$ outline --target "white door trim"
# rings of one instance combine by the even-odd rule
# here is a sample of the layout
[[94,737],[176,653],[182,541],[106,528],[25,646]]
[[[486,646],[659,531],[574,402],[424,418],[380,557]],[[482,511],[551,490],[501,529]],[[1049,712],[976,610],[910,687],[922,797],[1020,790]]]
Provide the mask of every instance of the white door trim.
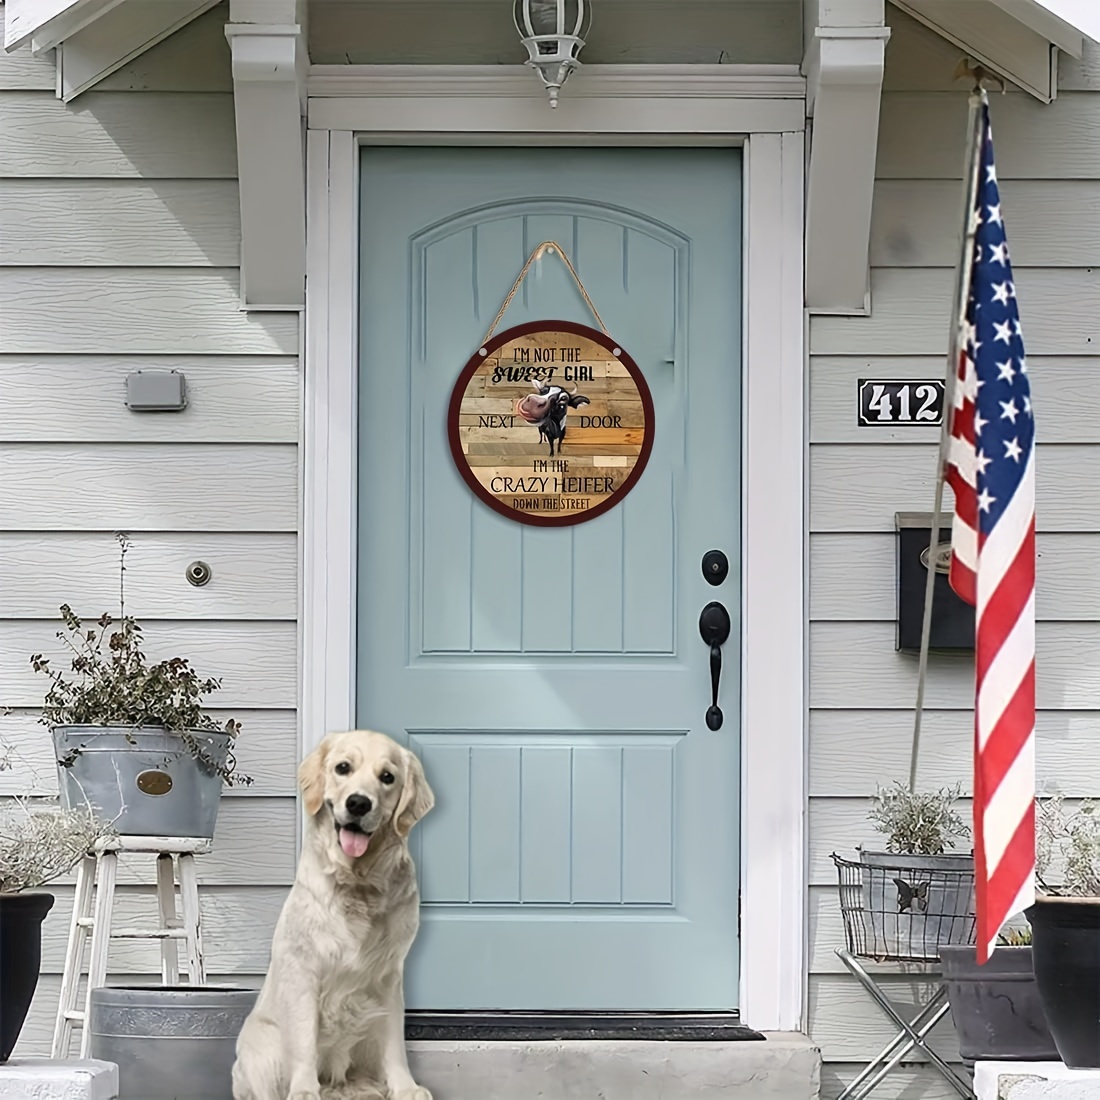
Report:
[[[551,112],[539,96],[508,100],[486,93],[484,72],[473,73],[469,94],[454,69],[448,70],[444,122],[436,99],[396,77],[387,95],[382,69],[370,69],[371,88],[359,97],[341,88],[339,119],[311,99],[307,154],[307,276],[303,427],[302,640],[301,742],[307,751],[329,730],[351,728],[355,714],[358,255],[358,150],[361,143],[452,143],[492,134],[563,144],[743,143],[745,148],[742,661],[742,881],[740,1010],[745,1023],[760,1030],[800,1030],[805,1019],[807,912],[806,881],[806,406],[803,292],[804,147],[800,110],[789,114],[790,97],[763,98],[732,67],[724,98],[709,73],[705,95],[684,94],[683,74],[672,74],[669,96],[663,98],[660,77],[649,74],[645,95],[628,102],[591,93],[570,101],[567,88],[558,111]],[[772,129],[779,116],[791,119],[789,130]],[[750,129],[754,114],[763,129]]]

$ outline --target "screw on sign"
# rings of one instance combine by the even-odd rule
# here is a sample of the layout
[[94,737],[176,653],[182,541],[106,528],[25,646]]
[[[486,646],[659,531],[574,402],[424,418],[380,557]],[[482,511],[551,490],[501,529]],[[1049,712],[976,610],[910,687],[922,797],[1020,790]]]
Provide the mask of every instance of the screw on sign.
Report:
[[541,526],[563,526],[592,519],[616,505],[640,478],[652,448],[654,424],[653,404],[645,379],[629,355],[605,333],[572,322],[547,321],[524,324],[501,333],[482,346],[466,365],[455,386],[447,415],[452,458],[468,485],[486,505],[518,522]]

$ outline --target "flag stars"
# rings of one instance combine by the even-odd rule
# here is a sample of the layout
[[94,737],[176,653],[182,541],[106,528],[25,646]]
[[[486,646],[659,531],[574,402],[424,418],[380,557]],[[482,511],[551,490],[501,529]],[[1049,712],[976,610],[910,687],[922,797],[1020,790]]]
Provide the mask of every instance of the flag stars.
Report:
[[986,165],[986,180],[987,184],[996,184],[998,181],[995,166],[993,163]]
[[1016,406],[1014,397],[1007,402],[998,402],[1001,406],[1002,410],[1001,419],[1008,419],[1014,424],[1017,417],[1020,411]]
[[1005,459],[1010,458],[1018,464],[1023,452],[1018,442],[1018,438],[1014,438],[1010,441],[1004,441],[1005,451]]
[[1030,397],[1026,395],[1023,398],[1024,413],[1030,417],[1033,415]]
[[989,422],[982,419],[980,412],[981,411],[975,410],[975,432],[977,436],[980,436],[984,428]]
[[988,221],[992,224],[1003,225],[1000,209],[1000,204],[987,206],[989,216]]
[[1012,292],[1011,284],[1007,281],[999,284],[994,284],[993,291],[994,289],[993,301],[1007,305],[1010,296]]
[[1007,242],[1002,242],[991,247],[991,253],[990,262],[995,262],[1003,266],[1007,265],[1008,255],[1008,249]]
[[1003,341],[1007,344],[1011,344],[1012,332],[1012,321],[1007,321],[1003,323],[994,322],[996,333],[994,338],[994,342]]
[[975,463],[977,472],[979,476],[984,475],[987,467],[993,460],[984,454],[984,451],[979,450],[975,457]]
[[980,510],[983,512],[989,512],[991,505],[997,500],[984,487],[977,501]]
[[1011,383],[1014,378],[1016,373],[1012,365],[1012,361],[1010,358],[1008,361],[996,363],[999,372],[998,381],[1005,381]]

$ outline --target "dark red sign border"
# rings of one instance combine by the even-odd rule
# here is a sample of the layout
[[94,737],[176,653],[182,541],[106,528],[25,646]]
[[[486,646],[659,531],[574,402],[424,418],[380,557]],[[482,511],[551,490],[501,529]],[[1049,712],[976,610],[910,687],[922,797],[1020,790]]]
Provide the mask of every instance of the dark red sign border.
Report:
[[[620,345],[600,331],[574,322],[548,320],[526,323],[497,334],[467,362],[454,386],[448,408],[448,436],[453,460],[463,479],[478,498],[495,511],[516,522],[539,527],[560,527],[571,526],[593,519],[617,506],[632,489],[644,471],[652,450],[655,425],[654,407],[650,390],[637,364]],[[499,348],[513,340],[532,333],[555,330],[583,337],[599,345],[626,367],[641,396],[645,421],[645,433],[636,463],[621,487],[615,494],[594,508],[564,516],[556,515],[548,516],[516,511],[502,503],[483,486],[471,469],[462,450],[459,426],[461,403],[470,379],[479,366]],[[613,354],[618,347],[619,355]]]

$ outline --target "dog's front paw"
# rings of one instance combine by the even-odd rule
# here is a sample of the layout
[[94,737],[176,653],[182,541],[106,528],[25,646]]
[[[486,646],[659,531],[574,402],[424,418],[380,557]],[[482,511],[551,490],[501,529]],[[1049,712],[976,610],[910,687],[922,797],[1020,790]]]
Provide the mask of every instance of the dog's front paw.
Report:
[[398,1091],[393,1094],[393,1100],[433,1100],[432,1094],[426,1088],[419,1086],[414,1086],[411,1088]]

